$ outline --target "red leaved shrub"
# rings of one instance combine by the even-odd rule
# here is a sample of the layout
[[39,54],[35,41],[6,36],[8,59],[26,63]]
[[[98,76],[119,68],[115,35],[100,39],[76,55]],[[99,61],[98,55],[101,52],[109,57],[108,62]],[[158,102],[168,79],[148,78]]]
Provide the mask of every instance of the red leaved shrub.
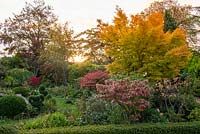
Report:
[[85,87],[88,88],[92,89],[91,88],[95,89],[96,88],[96,84],[103,84],[105,80],[109,78],[110,77],[108,73],[104,72],[105,71],[97,70],[99,71],[92,72],[85,75],[80,81],[80,86],[81,88]]
[[39,77],[31,77],[28,81],[28,83],[29,85],[34,87],[39,85],[41,81],[41,78]]
[[112,80],[107,80],[105,81],[105,85],[103,84],[98,84],[97,83],[96,88],[98,92],[98,96],[97,97],[105,100],[110,102],[114,102],[117,103],[125,109],[128,114],[128,116],[134,120],[138,120],[140,116],[139,117],[139,112],[143,111],[146,108],[150,106],[150,103],[146,100],[149,96],[150,98],[150,89],[147,85],[147,81],[137,81],[139,80],[130,81],[129,79],[125,79],[123,80],[114,81]]

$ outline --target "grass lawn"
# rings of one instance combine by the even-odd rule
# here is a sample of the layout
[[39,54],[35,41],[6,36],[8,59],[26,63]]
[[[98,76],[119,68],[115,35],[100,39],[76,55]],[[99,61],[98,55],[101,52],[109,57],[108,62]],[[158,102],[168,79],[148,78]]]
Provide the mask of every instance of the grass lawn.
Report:
[[55,96],[53,97],[56,101],[57,109],[57,111],[66,112],[71,114],[75,116],[79,116],[80,114],[80,113],[77,106],[75,105],[77,104],[66,103],[66,99],[62,97],[58,97],[60,96],[56,97]]

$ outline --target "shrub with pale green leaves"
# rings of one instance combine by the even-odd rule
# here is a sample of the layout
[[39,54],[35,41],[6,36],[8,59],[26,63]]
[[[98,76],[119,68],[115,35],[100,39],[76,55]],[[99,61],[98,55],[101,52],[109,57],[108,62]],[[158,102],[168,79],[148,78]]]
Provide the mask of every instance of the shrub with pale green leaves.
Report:
[[24,128],[29,129],[44,128],[57,127],[66,126],[67,124],[66,116],[64,114],[57,112],[56,113],[48,114],[43,116],[39,116],[36,118],[32,120],[30,120],[26,122],[25,123]]
[[25,69],[15,68],[10,70],[9,70],[6,75],[5,82],[7,85],[8,86],[20,86],[25,82],[31,77],[34,75],[33,73]]

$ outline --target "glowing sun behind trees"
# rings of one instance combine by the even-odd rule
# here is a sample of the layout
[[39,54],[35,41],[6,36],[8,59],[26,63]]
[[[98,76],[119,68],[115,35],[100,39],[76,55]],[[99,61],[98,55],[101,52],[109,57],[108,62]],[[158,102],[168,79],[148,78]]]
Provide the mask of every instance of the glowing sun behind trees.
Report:
[[165,33],[163,30],[164,23],[163,14],[159,12],[153,13],[146,17],[142,15],[132,15],[130,21],[126,15],[121,9],[117,8],[117,15],[114,17],[113,24],[109,25],[101,25],[101,31],[100,35],[102,40],[108,44],[105,49],[107,55],[111,58],[113,62],[107,66],[110,72],[115,74],[120,73],[127,73],[136,72],[146,77],[146,78],[156,80],[156,79],[173,77],[179,73],[180,69],[184,67],[188,62],[191,56],[191,53],[186,43],[186,36],[183,30],[178,28],[171,32],[169,31]]

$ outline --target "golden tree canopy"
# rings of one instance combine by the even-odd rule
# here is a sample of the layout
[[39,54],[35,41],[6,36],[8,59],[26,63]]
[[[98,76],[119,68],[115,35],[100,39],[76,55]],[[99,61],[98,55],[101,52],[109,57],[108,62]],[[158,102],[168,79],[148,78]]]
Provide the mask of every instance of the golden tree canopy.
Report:
[[164,22],[162,13],[158,12],[153,13],[146,17],[142,15],[132,15],[129,20],[126,15],[121,9],[117,8],[117,14],[114,18],[113,24],[107,25],[102,25],[101,30],[100,36],[102,40],[108,44],[105,49],[107,55],[112,58],[113,62],[108,65],[108,70],[112,73],[125,73],[136,72],[148,78],[152,79],[169,78],[174,76],[178,74],[181,68],[182,68],[187,64],[189,59],[190,59],[191,53],[186,43],[186,36],[183,30],[178,28],[171,32],[169,31],[165,33],[163,30]]

